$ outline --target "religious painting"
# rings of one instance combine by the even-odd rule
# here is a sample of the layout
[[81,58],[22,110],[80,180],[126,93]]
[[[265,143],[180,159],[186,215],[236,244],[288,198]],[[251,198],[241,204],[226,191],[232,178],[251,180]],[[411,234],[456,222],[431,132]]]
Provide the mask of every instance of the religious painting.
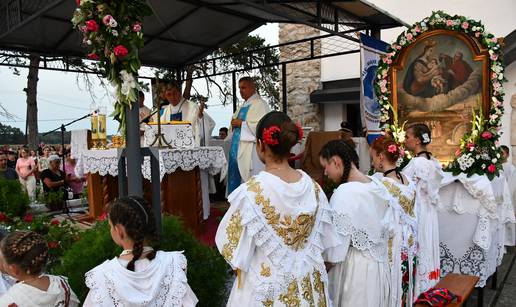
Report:
[[483,50],[469,37],[460,33],[444,30],[434,30],[421,35],[414,43],[402,50],[399,57],[392,67],[392,84],[393,104],[400,123],[407,122],[407,124],[418,122],[426,123],[432,129],[432,142],[429,148],[436,158],[444,162],[448,162],[454,158],[454,154],[464,134],[470,131],[472,108],[480,108],[485,114],[489,111],[488,75],[488,53]]

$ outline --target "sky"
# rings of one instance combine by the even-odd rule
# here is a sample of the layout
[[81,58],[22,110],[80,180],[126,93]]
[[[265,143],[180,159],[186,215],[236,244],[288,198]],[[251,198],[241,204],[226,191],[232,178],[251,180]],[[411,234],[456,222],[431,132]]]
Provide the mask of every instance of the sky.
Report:
[[[112,113],[112,104],[114,100],[111,96],[111,87],[107,89],[100,86],[97,77],[92,74],[91,79],[95,84],[93,93],[94,97],[86,90],[83,81],[76,81],[80,74],[40,70],[38,85],[38,129],[40,133],[52,130],[76,119],[82,117],[90,112],[90,106],[94,103],[98,106],[106,107],[108,113]],[[0,116],[0,123],[20,128],[25,133],[26,105],[26,96],[23,90],[27,84],[27,69],[20,69],[20,76],[15,75],[9,68],[0,66],[0,103],[12,114],[16,116],[13,120]],[[217,125],[213,131],[213,135],[218,135],[218,128],[228,126],[232,115],[232,104],[222,106],[217,96],[209,99],[207,112],[215,121]],[[278,24],[267,24],[251,33],[263,37],[269,45],[274,45],[278,43]],[[68,126],[66,130],[89,129],[89,121],[85,119]],[[116,134],[118,127],[118,123],[108,118],[107,129],[108,134]],[[151,95],[146,92],[146,106],[151,107]],[[203,88],[203,81],[199,81],[197,88]]]
[[[38,107],[39,131],[43,132],[51,130],[63,124],[83,116],[89,112],[92,101],[98,105],[107,107],[110,113],[113,100],[105,89],[96,86],[94,92],[95,96],[93,99],[81,83],[76,81],[77,74],[41,70],[39,75],[38,92]],[[498,36],[504,36],[516,29],[516,0],[465,0],[369,0],[370,3],[410,24],[429,16],[433,10],[441,9],[451,14],[459,14],[482,20],[489,31]],[[0,121],[25,131],[26,99],[23,89],[26,85],[27,70],[22,68],[20,76],[16,76],[7,67],[0,67],[0,103],[16,116],[15,120],[0,117]],[[228,125],[232,114],[232,105],[222,106],[217,97],[213,97],[208,102],[209,107],[207,111],[217,123],[214,134],[218,134],[218,128]],[[252,32],[265,38],[267,43],[274,45],[278,43],[278,24],[268,24]],[[382,39],[390,43],[403,29],[397,28],[382,32]],[[70,126],[68,130],[88,128],[88,120],[82,120]],[[118,126],[116,122],[108,121],[108,134],[115,134]],[[152,98],[147,93],[146,98],[146,105],[150,107]]]

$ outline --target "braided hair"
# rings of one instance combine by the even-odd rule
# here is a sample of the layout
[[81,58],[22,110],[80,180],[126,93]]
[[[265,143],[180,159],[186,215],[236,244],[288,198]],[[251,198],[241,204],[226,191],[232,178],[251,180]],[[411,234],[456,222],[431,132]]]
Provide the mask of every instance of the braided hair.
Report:
[[[158,237],[156,225],[152,209],[147,201],[140,197],[134,196],[129,196],[118,199],[109,206],[109,218],[112,224],[114,225],[118,224],[123,225],[127,234],[134,242],[132,253],[133,257],[127,266],[127,270],[134,271],[135,263],[141,256],[143,252],[144,243],[155,244],[158,242]],[[155,258],[156,254],[154,250],[146,255],[147,259],[151,260]]]
[[17,266],[29,275],[38,275],[42,273],[48,258],[48,248],[47,243],[41,235],[32,231],[16,231],[7,235],[0,244],[0,249],[6,262],[9,264],[13,264]]
[[359,159],[358,155],[354,149],[350,144],[343,140],[332,140],[325,144],[318,155],[325,160],[328,160],[335,156],[339,156],[344,165],[343,173],[341,179],[341,183],[346,183],[348,180],[352,165],[353,163],[357,169],[359,166]]

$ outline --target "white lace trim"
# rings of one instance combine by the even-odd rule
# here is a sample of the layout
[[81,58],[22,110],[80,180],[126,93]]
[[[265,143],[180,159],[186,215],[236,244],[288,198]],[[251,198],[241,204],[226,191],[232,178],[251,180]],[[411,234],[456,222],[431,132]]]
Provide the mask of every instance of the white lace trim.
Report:
[[[178,253],[173,256],[171,260],[166,263],[170,266],[164,269],[168,270],[161,282],[161,286],[159,291],[156,296],[147,301],[143,301],[139,302],[138,306],[173,306],[181,307],[188,287],[186,273],[187,261],[184,255]],[[85,274],[85,282],[89,289],[92,300],[97,306],[125,306],[125,300],[117,291],[117,285],[110,270],[115,269],[110,267],[120,265],[114,262],[118,259],[113,259],[103,263]]]
[[332,216],[331,211],[323,205],[319,206],[317,219],[312,232],[306,242],[305,248],[297,252],[286,246],[282,240],[267,223],[258,211],[259,207],[251,205],[254,203],[254,193],[249,192],[241,187],[231,195],[229,200],[231,204],[236,204],[240,203],[240,211],[242,215],[242,224],[249,239],[253,238],[256,245],[266,256],[272,264],[272,271],[275,277],[270,279],[272,281],[265,280],[259,276],[254,276],[249,280],[252,282],[256,301],[261,302],[267,300],[274,300],[280,295],[286,292],[290,283],[295,279],[299,281],[308,274],[313,273],[314,269],[320,272],[323,282],[327,285],[328,279],[322,255],[324,248],[322,240],[324,233],[323,229],[326,224],[331,226]]
[[[190,171],[197,167],[204,170],[207,170],[209,174],[213,175],[221,173],[221,178],[225,177],[227,170],[227,161],[222,147],[198,147],[187,149],[163,149],[159,151],[160,181],[166,174],[170,174],[179,169],[186,171]],[[84,151],[77,161],[76,170],[79,174],[94,173],[98,173],[102,176],[109,175],[118,176],[118,154],[116,149],[108,150],[90,150]],[[142,172],[145,179],[151,180],[151,168],[150,157],[145,157],[142,167]]]
[[352,246],[363,252],[368,252],[377,262],[385,262],[387,259],[388,249],[387,240],[389,236],[387,229],[381,233],[372,233],[354,224],[350,216],[346,214],[338,213],[334,213],[334,223],[339,233],[344,236],[350,236],[351,238]]

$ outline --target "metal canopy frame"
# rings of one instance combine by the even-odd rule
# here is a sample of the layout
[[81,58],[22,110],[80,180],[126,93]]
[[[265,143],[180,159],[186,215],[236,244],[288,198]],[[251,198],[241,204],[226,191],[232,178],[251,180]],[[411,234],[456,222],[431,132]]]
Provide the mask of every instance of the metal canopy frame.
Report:
[[[301,58],[283,60],[277,63],[267,63],[263,65],[281,65],[283,70],[283,84],[286,89],[285,67],[288,63],[356,52],[359,49],[346,46],[346,50],[326,53],[318,47],[317,41],[329,40],[332,35],[348,41],[352,45],[358,45],[358,39],[349,34],[359,31],[379,32],[379,29],[405,25],[403,22],[379,10],[364,0],[332,1],[222,0],[170,0],[166,1],[146,0],[155,13],[144,20],[146,44],[141,52],[142,65],[172,69],[178,72],[178,78],[183,75],[182,69],[187,64],[193,64],[212,53],[215,49],[234,43],[242,36],[268,22],[279,22],[304,24],[331,34],[325,37],[312,38],[295,42],[269,47],[284,50],[293,45],[305,44],[309,45],[307,54]],[[22,62],[24,55],[19,53],[39,53],[42,57],[42,69],[95,73],[99,71],[78,71],[72,64],[75,58],[85,58],[85,52],[80,46],[80,35],[71,29],[70,18],[75,7],[74,1],[65,0],[0,0],[0,48]],[[125,155],[127,163],[127,173],[123,162],[119,162],[119,174],[128,174],[119,178],[122,187],[127,179],[127,189],[123,188],[120,192],[139,196],[143,194],[141,167],[143,156],[150,154],[139,146],[138,108],[135,102],[132,109],[126,109],[127,126]],[[184,28],[188,35],[180,38],[171,33],[196,17],[203,22],[211,21],[200,18],[205,10],[204,16],[217,19],[217,14],[229,16],[219,29],[208,29],[212,36],[207,36],[199,30],[203,27]],[[250,65],[235,68],[231,71],[221,72],[216,70],[216,58],[205,60],[213,63],[213,75],[232,72],[234,100],[236,98],[236,72],[256,68],[251,60],[253,52],[259,52],[264,50],[249,51]],[[59,23],[64,27],[53,27],[51,31],[35,24],[42,21],[46,23]],[[178,54],[173,57],[165,52],[163,42]],[[156,6],[168,5],[179,10],[156,10]],[[159,17],[175,13],[179,14],[173,18],[164,18],[171,22],[166,23]],[[64,67],[55,67],[56,59],[65,60]],[[153,180],[153,191],[159,191],[159,180]],[[153,206],[159,209],[159,197],[153,198]],[[284,89],[283,98],[283,106],[286,110],[286,93]],[[44,31],[48,36],[36,34],[35,30]],[[204,42],[208,38],[214,38],[211,43]],[[21,62],[18,67],[29,67]],[[152,173],[160,172],[153,166]],[[7,65],[4,60],[0,65]],[[200,75],[193,78],[205,77]]]

